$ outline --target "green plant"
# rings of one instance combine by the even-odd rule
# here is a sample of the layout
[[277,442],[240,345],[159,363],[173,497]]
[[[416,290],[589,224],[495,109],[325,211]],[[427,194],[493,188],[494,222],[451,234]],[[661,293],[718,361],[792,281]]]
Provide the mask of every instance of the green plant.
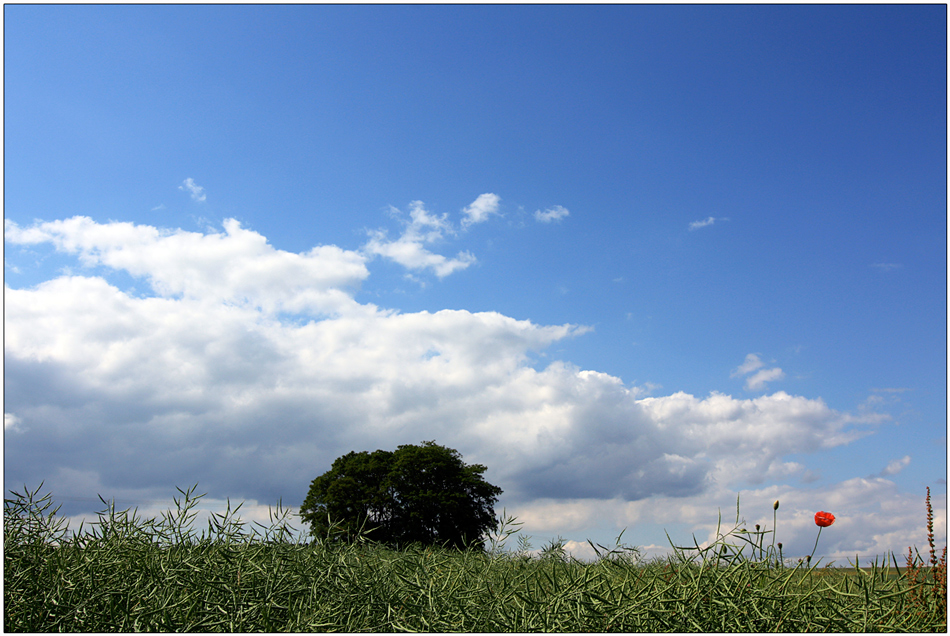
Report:
[[909,546],[907,555],[905,575],[908,585],[909,612],[919,616],[933,615],[946,621],[947,613],[947,547],[945,546],[938,560],[933,531],[933,515],[930,490],[928,486],[926,490],[927,530],[927,539],[930,550],[929,573],[925,568],[924,562],[919,553]]
[[[770,529],[743,532],[737,507],[736,526],[717,534],[712,545],[675,548],[668,557],[644,561],[636,548],[622,544],[622,532],[613,548],[591,543],[597,559],[585,563],[567,555],[559,538],[549,543],[546,555],[532,556],[529,539],[520,534],[517,520],[502,513],[484,551],[413,544],[396,550],[362,535],[351,541],[333,540],[339,529],[329,525],[325,534],[303,543],[279,504],[267,523],[246,525],[239,518],[240,505],[212,515],[203,531],[193,526],[201,496],[191,487],[175,500],[175,509],[151,520],[107,502],[97,521],[70,533],[48,496],[37,488],[4,499],[4,629],[11,632],[220,631],[224,632],[331,631],[530,632],[534,631],[653,632],[946,631],[946,606],[937,604],[940,591],[946,591],[945,558],[938,561],[932,546],[930,576],[919,566],[900,574],[887,563],[852,569],[784,566],[767,539]],[[517,550],[505,547],[516,536]]]

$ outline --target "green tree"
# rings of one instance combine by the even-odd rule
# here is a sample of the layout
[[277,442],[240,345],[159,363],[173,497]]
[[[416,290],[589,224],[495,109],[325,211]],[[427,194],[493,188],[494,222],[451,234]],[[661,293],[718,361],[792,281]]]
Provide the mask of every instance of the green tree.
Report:
[[482,474],[488,469],[481,464],[466,465],[457,451],[437,444],[428,440],[420,445],[400,445],[396,451],[351,452],[334,461],[330,470],[313,480],[300,511],[301,519],[310,524],[312,536],[323,538],[333,529],[332,537],[352,541],[361,530],[370,539],[396,547],[416,543],[478,548],[483,547],[486,533],[495,525],[494,506],[502,490],[484,480]]

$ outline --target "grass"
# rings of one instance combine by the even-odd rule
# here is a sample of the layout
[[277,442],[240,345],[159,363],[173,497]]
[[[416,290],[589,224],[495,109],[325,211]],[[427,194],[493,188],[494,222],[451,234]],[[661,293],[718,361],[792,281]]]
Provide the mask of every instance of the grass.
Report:
[[161,519],[143,519],[107,504],[97,523],[71,534],[52,508],[52,498],[36,489],[4,500],[4,627],[6,631],[226,631],[230,632],[313,631],[382,632],[398,631],[767,632],[827,631],[946,632],[946,556],[935,558],[928,489],[930,564],[911,553],[904,568],[890,562],[845,571],[805,566],[787,567],[764,538],[771,531],[741,532],[736,525],[711,546],[676,547],[670,557],[643,562],[636,547],[592,545],[599,558],[589,563],[571,559],[556,540],[535,556],[522,536],[517,550],[504,549],[506,541],[518,533],[515,519],[503,519],[488,551],[460,551],[418,546],[396,552],[367,541],[303,543],[295,539],[286,513],[278,507],[269,524],[247,529],[237,516],[238,508],[214,515],[201,533],[192,529],[198,497],[189,489]]

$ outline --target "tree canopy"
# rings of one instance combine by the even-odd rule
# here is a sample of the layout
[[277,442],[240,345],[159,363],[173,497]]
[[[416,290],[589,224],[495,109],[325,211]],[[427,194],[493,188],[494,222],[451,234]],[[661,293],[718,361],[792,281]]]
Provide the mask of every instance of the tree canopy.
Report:
[[457,451],[437,444],[432,440],[418,445],[400,445],[396,451],[351,452],[335,460],[330,470],[314,479],[300,510],[300,517],[311,526],[311,535],[321,538],[330,536],[353,541],[361,530],[369,539],[396,547],[416,543],[477,548],[483,547],[486,533],[495,525],[494,505],[503,490],[485,481],[482,475],[488,468],[481,464],[466,465]]

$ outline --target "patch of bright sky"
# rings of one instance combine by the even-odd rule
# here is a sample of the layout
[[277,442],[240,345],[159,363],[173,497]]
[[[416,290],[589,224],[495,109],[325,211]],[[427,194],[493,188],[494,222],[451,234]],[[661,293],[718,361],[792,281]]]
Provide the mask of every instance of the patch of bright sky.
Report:
[[[405,313],[443,308],[490,311],[543,325],[588,324],[594,331],[553,344],[536,365],[559,358],[668,395],[680,390],[701,397],[715,390],[743,399],[779,390],[823,400],[836,411],[876,410],[892,417],[867,438],[802,460],[829,482],[876,472],[908,453],[914,460],[892,480],[914,493],[946,475],[946,6],[6,6],[5,19],[5,218],[21,226],[79,215],[173,229],[220,232],[223,219],[235,218],[280,250],[303,252],[321,244],[359,250],[376,229],[398,237],[413,200],[453,226],[426,249],[449,258],[468,251],[476,262],[442,278],[376,257],[355,299]],[[6,285],[26,288],[79,264],[44,245],[5,246]],[[735,371],[752,352],[783,376],[751,391]],[[462,209],[486,192],[500,196],[498,215],[464,228]],[[570,215],[542,224],[534,214],[559,205]],[[147,286],[112,272],[102,275],[122,288]],[[200,202],[184,186],[187,178],[203,189]]]

